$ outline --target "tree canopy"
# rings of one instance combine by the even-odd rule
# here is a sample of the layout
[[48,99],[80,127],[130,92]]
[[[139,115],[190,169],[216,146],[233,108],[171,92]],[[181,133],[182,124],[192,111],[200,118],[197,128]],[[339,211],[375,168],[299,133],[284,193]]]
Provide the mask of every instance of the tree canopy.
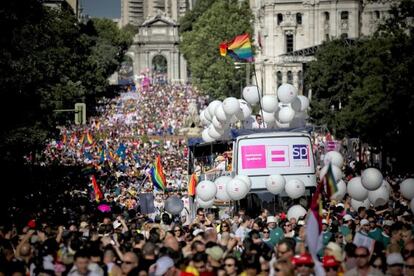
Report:
[[72,109],[75,102],[85,102],[91,108],[96,99],[108,86],[107,78],[116,70],[123,58],[123,54],[132,42],[133,35],[130,30],[126,31],[119,30],[113,21],[106,19],[94,19],[84,24],[78,21],[70,10],[45,7],[37,0],[3,1],[0,7],[0,24],[5,27],[0,38],[0,86],[2,98],[4,105],[0,112],[0,118],[2,129],[0,136],[0,158],[8,160],[17,160],[25,153],[43,145],[46,139],[55,131],[57,123],[64,123],[66,118],[73,118],[74,114],[60,114],[53,111],[57,109]]
[[304,79],[314,92],[311,114],[316,124],[326,124],[339,136],[358,137],[382,150],[386,155],[396,158],[402,171],[406,165],[404,161],[410,158],[414,151],[409,145],[414,139],[413,129],[414,111],[414,96],[413,92],[414,78],[414,58],[412,54],[413,45],[413,26],[406,24],[409,15],[412,14],[414,5],[412,1],[402,1],[400,5],[393,8],[391,12],[391,16],[379,29],[373,37],[359,39],[354,41],[344,40],[335,40],[324,44],[318,51],[316,55],[316,61],[310,63]]
[[[213,98],[221,99],[227,96],[240,94],[240,88],[241,82],[244,82],[245,68],[237,70],[234,65],[234,61],[229,57],[222,57],[219,53],[219,44],[224,41],[228,41],[241,34],[246,33],[253,34],[251,22],[253,17],[247,0],[242,2],[235,0],[218,0],[211,4],[208,0],[197,2],[203,7],[195,7],[193,14],[186,19],[192,25],[181,29],[187,30],[182,35],[182,40],[180,48],[188,62],[192,77],[193,84],[197,86],[205,93],[209,95]],[[198,13],[201,9],[206,11],[202,14]]]

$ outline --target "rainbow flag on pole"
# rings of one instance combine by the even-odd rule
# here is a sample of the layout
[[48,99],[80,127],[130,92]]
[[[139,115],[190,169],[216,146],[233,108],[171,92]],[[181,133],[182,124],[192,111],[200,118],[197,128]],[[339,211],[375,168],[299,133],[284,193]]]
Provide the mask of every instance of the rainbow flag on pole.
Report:
[[324,181],[326,186],[327,197],[330,198],[338,192],[338,189],[337,184],[332,170],[332,166],[330,163],[328,166],[328,169],[324,177]]
[[253,53],[251,44],[250,39],[248,34],[245,34],[237,36],[234,39],[229,42],[222,42],[219,47],[220,49],[220,54],[223,56],[229,55],[234,59],[237,61],[252,62],[254,61]]
[[88,144],[91,145],[93,144],[93,138],[89,131],[88,131],[86,136]]
[[94,175],[92,175],[92,183],[95,195],[95,200],[98,202],[104,198],[102,193],[100,189],[98,184],[97,183],[96,179]]
[[191,176],[188,186],[188,196],[195,196],[196,192],[196,186],[198,183],[198,178],[196,174],[194,172]]
[[157,190],[160,190],[165,191],[166,185],[166,180],[165,176],[163,172],[163,168],[162,168],[160,156],[157,156],[156,160],[150,172],[151,180],[154,186]]

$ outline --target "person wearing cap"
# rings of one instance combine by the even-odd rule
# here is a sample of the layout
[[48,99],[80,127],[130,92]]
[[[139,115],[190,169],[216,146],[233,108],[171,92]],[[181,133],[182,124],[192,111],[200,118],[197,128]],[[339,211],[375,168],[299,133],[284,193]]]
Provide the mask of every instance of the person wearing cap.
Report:
[[368,234],[371,228],[370,227],[369,221],[366,219],[362,219],[360,222],[360,227],[358,232],[363,235],[366,236],[368,236]]
[[340,229],[339,229],[343,236],[347,236],[352,233],[353,225],[353,219],[351,215],[347,214],[343,217],[343,223],[340,227]]
[[387,267],[387,275],[393,276],[397,276],[402,275],[403,271],[404,261],[402,255],[399,253],[389,253],[386,259]]
[[226,171],[226,159],[221,155],[220,155],[216,157],[215,162],[216,163],[215,167],[205,172],[205,174],[209,174],[214,173],[221,172],[221,173]]
[[207,258],[208,266],[212,268],[213,272],[217,272],[221,266],[221,262],[224,255],[224,251],[223,250],[220,246],[217,245],[206,249]]
[[322,222],[322,229],[323,241],[323,245],[326,246],[328,244],[332,237],[332,233],[329,231],[329,227],[328,223],[326,219],[323,219]]
[[157,260],[150,268],[149,271],[149,275],[157,276],[170,275],[174,275],[173,271],[175,270],[174,263],[173,259],[171,257],[167,256],[163,256]]
[[314,271],[314,263],[311,255],[307,253],[303,253],[299,255],[295,255],[292,259],[292,264],[294,265],[295,273],[296,275],[307,276],[313,275]]
[[335,257],[333,256],[324,256],[322,260],[322,264],[325,271],[325,275],[328,276],[336,276],[340,274],[341,264],[340,262],[336,261]]
[[355,255],[357,259],[356,263],[358,263],[356,267],[350,270],[345,273],[345,276],[357,276],[361,275],[378,276],[383,276],[383,273],[377,269],[371,266],[369,262],[370,254],[369,250],[365,247],[361,246],[358,246],[355,252]]
[[385,220],[384,219],[382,228],[383,230],[381,234],[381,241],[386,249],[390,242],[391,226],[393,225],[393,221],[391,220]]
[[275,217],[273,216],[268,216],[266,221],[268,229],[270,230],[270,242],[273,248],[277,243],[284,238],[284,234],[283,230],[279,227],[277,225],[277,221]]

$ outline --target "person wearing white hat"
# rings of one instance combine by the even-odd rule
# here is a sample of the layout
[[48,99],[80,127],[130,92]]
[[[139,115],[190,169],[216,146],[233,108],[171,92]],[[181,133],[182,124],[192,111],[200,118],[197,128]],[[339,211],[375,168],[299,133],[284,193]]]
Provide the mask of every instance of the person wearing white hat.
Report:
[[332,233],[329,231],[329,227],[328,223],[326,219],[323,219],[322,222],[322,229],[323,245],[326,246],[328,244],[332,237]]
[[351,234],[352,224],[353,226],[353,220],[354,220],[352,216],[348,214],[346,214],[343,218],[343,223],[340,228],[340,232],[341,232],[343,236],[349,236],[347,235]]
[[277,221],[275,217],[273,216],[268,216],[266,221],[268,228],[270,231],[270,243],[274,246],[282,239],[284,238],[284,234],[283,230],[279,227],[277,225]]
[[387,256],[386,260],[387,266],[387,275],[396,276],[403,275],[403,271],[404,261],[402,255],[399,253],[391,253]]
[[370,225],[368,220],[366,219],[362,219],[360,222],[360,226],[359,231],[360,233],[366,236],[368,236],[368,234],[370,230]]

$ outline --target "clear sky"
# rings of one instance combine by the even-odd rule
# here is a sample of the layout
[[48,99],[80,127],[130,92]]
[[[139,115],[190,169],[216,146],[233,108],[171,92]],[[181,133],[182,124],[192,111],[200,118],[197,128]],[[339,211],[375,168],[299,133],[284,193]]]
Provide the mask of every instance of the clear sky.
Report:
[[116,18],[120,18],[120,4],[121,6],[120,0],[80,0],[81,3],[83,8],[83,13],[88,15],[92,17],[97,17]]

